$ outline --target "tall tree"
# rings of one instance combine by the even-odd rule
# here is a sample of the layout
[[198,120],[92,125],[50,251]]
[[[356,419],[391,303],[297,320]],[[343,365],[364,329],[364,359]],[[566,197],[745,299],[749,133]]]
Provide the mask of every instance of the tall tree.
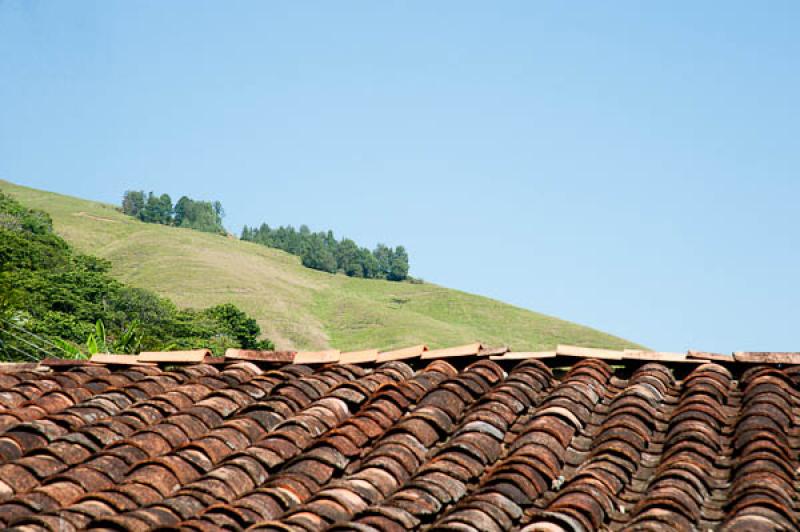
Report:
[[197,201],[186,198],[181,198],[178,209],[179,213],[176,217],[176,225],[183,227],[205,232],[220,233],[225,232],[218,214],[212,203],[205,201]]
[[186,196],[182,196],[175,205],[174,210],[174,225],[180,227],[183,223],[188,205],[193,201]]
[[138,217],[145,207],[145,196],[143,191],[139,191],[127,190],[123,196],[122,207],[123,213],[131,216]]
[[221,202],[217,200],[213,202],[213,209],[216,216],[217,222],[220,226],[225,215],[225,212]]
[[373,252],[378,265],[378,276],[387,279],[391,270],[393,255],[392,249],[385,245],[379,243]]
[[374,255],[366,248],[361,248],[359,251],[359,259],[363,272],[363,277],[372,279],[380,277],[380,273],[378,261]]
[[327,248],[333,252],[338,247],[338,243],[332,230],[328,230],[324,237],[325,243]]
[[173,206],[171,198],[168,194],[164,193],[159,198],[158,223],[166,225],[172,223],[173,211]]
[[337,255],[337,263],[338,269],[342,271],[347,275],[357,277],[364,277],[363,267],[360,263],[360,255],[358,246],[350,239],[344,239],[338,244]]
[[403,246],[397,246],[393,252],[391,266],[387,279],[393,281],[400,281],[404,280],[408,277],[409,265],[407,252]]
[[171,198],[167,193],[157,197],[152,191],[148,195],[144,208],[139,214],[139,218],[143,221],[148,223],[167,224],[171,223],[173,208]]
[[301,257],[302,264],[307,267],[331,273],[335,273],[337,269],[337,263],[333,254],[328,250],[323,241],[318,235],[311,237]]

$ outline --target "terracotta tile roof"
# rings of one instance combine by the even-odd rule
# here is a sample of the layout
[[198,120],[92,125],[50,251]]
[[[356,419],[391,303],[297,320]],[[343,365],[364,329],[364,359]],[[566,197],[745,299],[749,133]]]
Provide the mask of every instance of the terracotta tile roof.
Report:
[[[423,346],[389,353],[384,363],[378,350],[331,354],[295,354],[233,351],[230,358],[193,363],[159,353],[160,365],[129,365],[109,357],[106,365],[52,362],[51,368],[0,368],[0,527],[13,530],[310,530],[389,531],[415,529],[450,531],[673,530],[797,530],[799,526],[800,366],[784,365],[791,353],[749,353],[705,363],[699,354],[595,351],[562,346],[548,353],[519,353],[473,345],[428,352]],[[319,358],[337,358],[339,363],[325,363]]]

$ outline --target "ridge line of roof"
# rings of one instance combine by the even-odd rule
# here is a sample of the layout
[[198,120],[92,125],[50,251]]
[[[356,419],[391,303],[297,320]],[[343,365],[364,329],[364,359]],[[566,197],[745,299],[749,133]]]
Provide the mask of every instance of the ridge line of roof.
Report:
[[[37,367],[95,365],[142,365],[202,363],[222,363],[230,361],[245,361],[267,363],[326,364],[372,364],[395,360],[474,359],[487,357],[495,361],[512,361],[530,359],[600,359],[623,365],[629,361],[656,362],[667,364],[701,364],[711,362],[734,364],[800,364],[800,352],[752,351],[738,351],[728,355],[691,349],[684,352],[667,352],[638,349],[617,350],[602,348],[560,344],[552,351],[514,351],[507,346],[489,347],[479,342],[431,350],[424,344],[391,350],[367,349],[345,352],[335,349],[316,351],[272,351],[229,348],[223,357],[213,357],[208,349],[180,351],[144,352],[137,355],[100,353],[94,355],[88,360],[78,360],[47,358],[40,361]],[[14,363],[0,367],[0,372],[14,371]],[[28,369],[31,363],[20,363]]]

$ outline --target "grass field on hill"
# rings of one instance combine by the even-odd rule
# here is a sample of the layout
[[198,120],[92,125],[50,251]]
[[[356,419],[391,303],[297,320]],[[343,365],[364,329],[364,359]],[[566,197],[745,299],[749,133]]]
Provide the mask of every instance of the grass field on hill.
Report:
[[132,285],[151,289],[180,305],[200,308],[227,302],[234,303],[257,319],[265,335],[274,341],[279,348],[307,349],[333,347],[345,350],[376,347],[387,348],[423,343],[436,347],[478,341],[493,345],[508,345],[517,350],[544,350],[561,343],[612,348],[635,347],[633,343],[589,328],[486,298],[431,284],[415,284],[353,278],[303,268],[297,256],[233,238],[166,226],[142,223],[117,211],[114,206],[19,186],[0,180],[0,190],[11,194],[26,206],[44,210],[52,216],[56,231],[80,251],[108,259],[113,265],[113,275]]

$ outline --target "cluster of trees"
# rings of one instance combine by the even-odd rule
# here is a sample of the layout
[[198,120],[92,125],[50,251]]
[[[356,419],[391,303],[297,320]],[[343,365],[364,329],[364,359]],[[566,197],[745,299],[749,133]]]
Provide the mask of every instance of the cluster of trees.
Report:
[[[271,349],[273,343],[259,338],[261,331],[255,320],[232,304],[224,304],[201,310],[177,308],[172,302],[144,289],[129,287],[113,279],[109,274],[110,264],[106,261],[74,251],[66,242],[53,232],[51,220],[45,212],[25,208],[8,195],[0,193],[0,358],[13,359],[24,353],[41,356],[54,345],[69,345],[82,349],[88,338],[95,337],[101,323],[103,331],[103,342],[112,345],[122,345],[127,352],[208,347],[218,354],[228,347]],[[123,337],[127,340],[121,344],[114,341]]]
[[280,249],[301,257],[302,264],[307,267],[332,273],[341,272],[349,276],[356,277],[385,279],[393,281],[402,281],[408,279],[409,257],[403,245],[393,248],[380,244],[372,251],[357,245],[353,240],[345,238],[337,241],[332,231],[312,233],[306,225],[302,225],[298,230],[291,226],[270,228],[266,223],[257,228],[243,227],[241,239]]
[[168,194],[155,195],[152,191],[148,195],[141,191],[128,191],[124,192],[122,203],[122,212],[137,218],[144,222],[188,228],[206,232],[225,234],[225,230],[222,224],[224,209],[219,201],[212,202],[193,200],[183,195],[174,206]]

